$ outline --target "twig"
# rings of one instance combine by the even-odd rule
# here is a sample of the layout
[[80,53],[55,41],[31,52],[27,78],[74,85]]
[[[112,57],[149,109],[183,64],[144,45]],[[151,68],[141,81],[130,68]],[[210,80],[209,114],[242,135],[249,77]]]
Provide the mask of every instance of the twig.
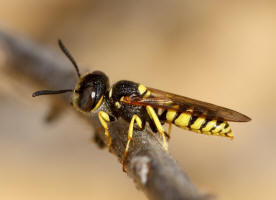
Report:
[[[133,139],[127,161],[127,174],[132,177],[138,186],[145,192],[149,199],[156,200],[187,200],[210,199],[210,197],[202,196],[175,161],[168,153],[164,151],[161,145],[161,139],[158,134],[154,134],[149,129],[142,131],[135,130]],[[8,62],[7,67],[18,73],[22,74],[30,79],[44,83],[46,88],[54,89],[73,88],[76,80],[76,76],[69,63],[65,58],[61,58],[61,54],[58,54],[18,35],[7,33],[0,29],[0,51],[4,52]],[[109,125],[110,132],[112,139],[112,151],[118,158],[121,163],[122,157],[127,139],[127,134],[128,124],[122,120],[118,120]],[[103,131],[96,116],[90,116],[91,125],[97,130],[97,137],[106,144],[107,142]],[[64,100],[69,104],[71,100],[68,96]]]

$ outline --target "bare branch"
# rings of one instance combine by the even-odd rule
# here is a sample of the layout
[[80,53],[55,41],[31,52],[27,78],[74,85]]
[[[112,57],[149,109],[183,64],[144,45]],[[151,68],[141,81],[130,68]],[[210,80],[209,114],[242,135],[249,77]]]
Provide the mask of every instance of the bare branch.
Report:
[[[175,161],[168,153],[164,151],[161,145],[161,139],[158,134],[154,134],[149,129],[142,131],[135,130],[127,161],[127,174],[132,177],[136,184],[145,192],[149,199],[156,200],[176,200],[180,199],[187,200],[210,199],[210,197],[202,196]],[[23,75],[33,80],[44,84],[47,88],[52,89],[73,88],[76,78],[75,72],[67,61],[61,55],[34,43],[20,36],[7,33],[0,30],[0,51],[5,54],[8,62],[7,68]],[[127,139],[127,135],[128,123],[122,120],[119,120],[111,123],[109,127],[112,140],[112,151],[118,158],[121,163]],[[96,116],[89,116],[89,119],[96,131],[98,141],[106,144],[107,142],[103,131]],[[70,100],[69,95],[65,99],[69,106]]]

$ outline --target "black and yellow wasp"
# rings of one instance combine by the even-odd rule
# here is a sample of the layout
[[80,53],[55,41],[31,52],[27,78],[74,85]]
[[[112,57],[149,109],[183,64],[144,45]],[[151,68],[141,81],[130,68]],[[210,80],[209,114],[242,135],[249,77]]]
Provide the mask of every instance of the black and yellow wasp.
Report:
[[[163,139],[163,146],[166,151],[168,148],[166,134],[169,138],[172,124],[185,129],[198,133],[210,135],[224,136],[233,139],[232,131],[227,121],[240,122],[245,122],[250,121],[250,118],[238,112],[208,103],[177,95],[151,88],[148,88],[143,85],[131,81],[123,80],[116,83],[110,87],[108,78],[103,72],[97,71],[81,75],[78,67],[75,61],[69,52],[59,39],[59,46],[75,67],[78,77],[78,81],[74,89],[70,89],[54,91],[50,90],[42,90],[33,93],[33,97],[41,95],[56,94],[67,92],[72,92],[72,98],[73,106],[79,111],[87,113],[97,113],[100,122],[105,131],[105,134],[108,139],[108,146],[111,147],[111,138],[108,129],[108,122],[115,120],[121,117],[129,123],[128,140],[125,149],[123,160],[123,168],[125,171],[125,163],[127,156],[130,143],[132,139],[134,124],[140,129],[144,129],[147,123],[148,123],[153,132],[159,132]],[[163,127],[164,122],[169,124],[169,130],[167,134]],[[102,109],[104,103],[108,109]]]

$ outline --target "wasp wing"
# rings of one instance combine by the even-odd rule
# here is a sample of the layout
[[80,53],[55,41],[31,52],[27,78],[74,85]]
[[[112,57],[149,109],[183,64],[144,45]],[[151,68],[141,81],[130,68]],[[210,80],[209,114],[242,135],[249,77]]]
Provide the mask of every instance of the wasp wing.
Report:
[[134,96],[125,97],[124,99],[126,103],[137,105],[142,105],[144,106],[149,105],[155,108],[161,108],[175,110],[179,112],[184,112],[188,111],[192,112],[194,116],[205,116],[208,118],[226,121],[242,122],[246,122],[252,120],[245,115],[233,110],[215,105],[210,103],[208,103],[190,98],[174,94],[151,88],[147,88],[151,95],[144,95],[144,97]]

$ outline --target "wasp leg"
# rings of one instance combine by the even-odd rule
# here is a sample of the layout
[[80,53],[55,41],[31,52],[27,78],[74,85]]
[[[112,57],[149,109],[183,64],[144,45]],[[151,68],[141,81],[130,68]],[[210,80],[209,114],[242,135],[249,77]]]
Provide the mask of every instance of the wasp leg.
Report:
[[124,173],[126,171],[125,164],[126,166],[126,161],[128,153],[129,146],[131,139],[132,141],[133,131],[134,123],[136,120],[136,124],[137,124],[139,128],[142,128],[142,121],[140,117],[135,114],[132,117],[132,118],[129,125],[128,135],[128,139],[124,153],[122,162],[123,164],[123,169]]
[[92,138],[91,137],[91,142],[95,142],[101,150],[102,149],[105,147],[106,147],[106,145],[103,140],[99,137],[100,130],[102,130],[102,128],[100,127],[98,127],[95,132]]
[[168,136],[169,139],[171,135],[172,126],[172,123],[169,123],[168,132],[166,135]]
[[110,120],[109,116],[106,112],[102,111],[99,111],[98,116],[99,120],[105,131],[105,134],[108,140],[108,147],[110,152],[111,150],[111,138],[108,130],[108,126],[107,122],[111,121]]
[[146,109],[150,117],[154,122],[158,131],[161,135],[163,139],[163,147],[167,152],[168,150],[168,145],[166,139],[165,133],[160,121],[156,113],[153,108],[154,107],[148,106],[146,106]]
[[55,100],[51,102],[50,108],[45,118],[45,121],[48,123],[54,122],[56,120],[61,116],[61,113],[62,115],[65,109],[65,106]]

